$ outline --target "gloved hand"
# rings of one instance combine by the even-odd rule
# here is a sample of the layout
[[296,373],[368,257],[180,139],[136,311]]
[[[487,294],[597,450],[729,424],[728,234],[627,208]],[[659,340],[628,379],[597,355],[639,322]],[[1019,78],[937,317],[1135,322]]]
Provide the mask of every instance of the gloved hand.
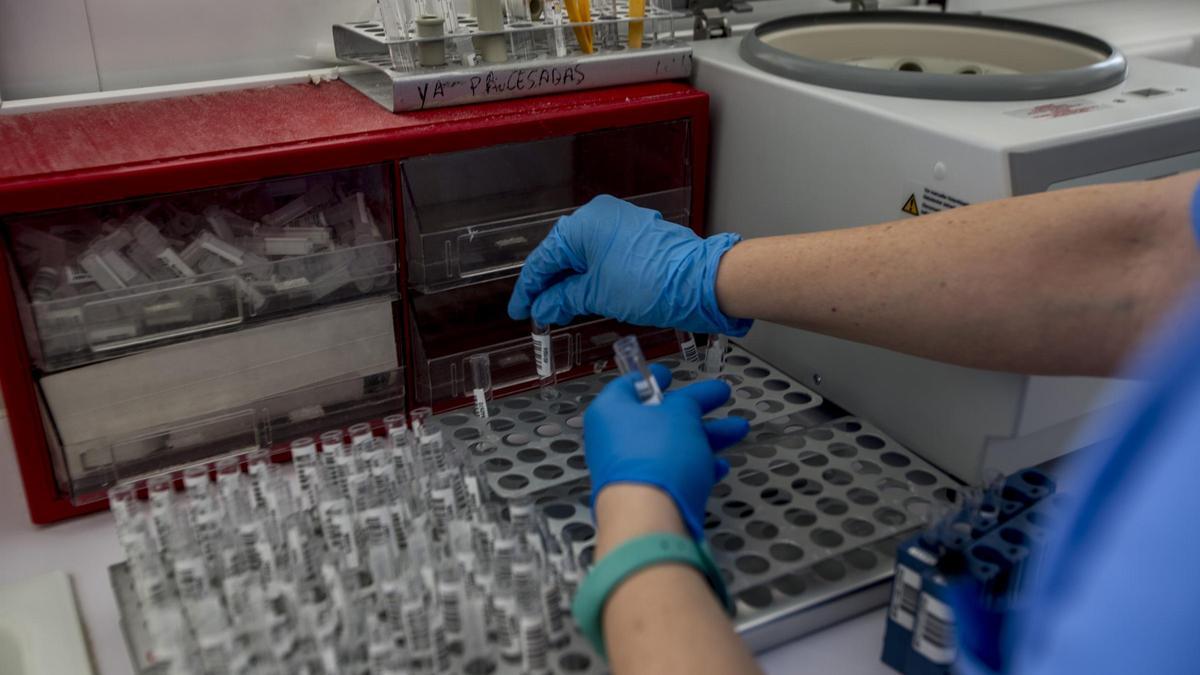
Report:
[[636,374],[622,376],[607,385],[590,404],[584,415],[585,456],[591,475],[593,501],[602,489],[611,483],[628,482],[652,485],[664,490],[673,498],[689,531],[698,539],[702,538],[706,502],[713,487],[729,470],[728,463],[714,456],[714,452],[733,445],[749,432],[749,423],[737,416],[703,422],[702,415],[722,405],[730,396],[730,386],[721,380],[705,380],[675,391],[665,392],[671,381],[670,371],[655,363],[651,368],[665,394],[660,405],[641,404],[635,389]]
[[663,220],[661,214],[603,194],[558,222],[543,242],[527,258],[509,303],[508,314],[517,321],[532,317],[541,325],[565,325],[578,315],[597,314],[634,324],[740,336],[747,333],[753,321],[726,317],[718,307],[715,286],[720,257],[741,239],[737,234],[720,234],[704,239],[686,228]]

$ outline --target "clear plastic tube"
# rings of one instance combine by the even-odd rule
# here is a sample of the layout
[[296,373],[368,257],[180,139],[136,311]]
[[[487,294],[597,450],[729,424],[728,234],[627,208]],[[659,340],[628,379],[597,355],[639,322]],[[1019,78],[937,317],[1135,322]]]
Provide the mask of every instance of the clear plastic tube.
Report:
[[317,448],[311,437],[302,437],[292,441],[290,445],[295,473],[302,509],[309,509],[315,506],[318,489],[320,484],[320,474],[317,462]]
[[566,39],[564,29],[561,27],[563,23],[563,13],[562,0],[550,0],[545,10],[545,22],[555,27],[552,30],[553,35],[552,39],[553,51],[554,56],[561,58],[566,56],[567,52]]
[[398,40],[405,40],[410,37],[410,25],[413,19],[411,9],[408,5],[408,0],[378,0],[382,21],[387,39],[393,43],[389,45],[389,55],[391,59],[393,68],[401,72],[411,70],[415,67],[415,61],[410,44],[394,42]]
[[490,356],[486,353],[471,355],[468,360],[468,364],[471,375],[471,383],[475,414],[481,419],[488,419],[490,415],[489,404],[492,398],[492,385]]
[[557,370],[555,366],[551,332],[549,326],[542,326],[533,321],[531,334],[536,370],[539,382],[539,397],[543,400],[555,400],[559,398],[560,394],[557,388]]
[[721,334],[712,334],[709,339],[709,343],[705,353],[704,364],[703,369],[706,374],[716,377],[722,373],[725,362],[727,347],[727,342],[725,336]]
[[623,374],[636,373],[640,375],[635,384],[639,397],[643,403],[652,404],[659,404],[662,400],[662,392],[646,361],[635,336],[625,336],[614,342],[614,353],[619,370]]

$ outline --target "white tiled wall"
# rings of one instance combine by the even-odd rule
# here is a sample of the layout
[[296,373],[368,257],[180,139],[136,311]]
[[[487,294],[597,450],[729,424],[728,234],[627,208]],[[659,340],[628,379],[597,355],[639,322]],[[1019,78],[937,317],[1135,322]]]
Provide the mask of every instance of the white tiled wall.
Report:
[[321,68],[328,64],[320,59],[332,55],[331,24],[371,18],[376,0],[0,0],[0,96],[7,100]]

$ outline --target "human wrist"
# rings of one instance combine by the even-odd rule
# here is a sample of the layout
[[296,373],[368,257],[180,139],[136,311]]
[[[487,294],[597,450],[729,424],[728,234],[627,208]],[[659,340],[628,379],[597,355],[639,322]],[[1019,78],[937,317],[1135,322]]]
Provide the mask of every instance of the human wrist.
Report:
[[740,235],[730,233],[723,233],[705,239],[705,246],[711,250],[707,253],[708,261],[705,272],[705,287],[708,291],[702,303],[707,318],[717,329],[706,332],[717,332],[735,337],[741,337],[748,333],[753,323],[753,318],[739,318],[735,300],[729,297],[730,279],[736,276],[737,260],[740,256],[736,252],[740,247],[745,248]]
[[671,496],[658,487],[647,484],[618,482],[603,487],[595,499],[595,514],[597,525],[597,557],[601,557],[609,551],[632,539],[652,533],[673,533],[688,536],[688,531],[684,524],[678,508]]

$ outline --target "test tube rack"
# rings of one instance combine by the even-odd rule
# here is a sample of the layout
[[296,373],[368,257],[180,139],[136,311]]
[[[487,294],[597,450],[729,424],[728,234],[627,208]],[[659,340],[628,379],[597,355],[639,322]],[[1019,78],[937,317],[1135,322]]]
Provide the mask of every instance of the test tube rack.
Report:
[[[343,72],[340,78],[393,113],[653,81],[686,78],[691,74],[691,46],[674,38],[676,22],[691,22],[690,14],[646,5],[643,17],[630,16],[628,2],[617,2],[615,16],[602,16],[593,9],[587,21],[571,22],[563,13],[561,22],[511,22],[498,31],[482,31],[473,16],[456,16],[457,31],[433,37],[388,38],[382,23],[371,21],[333,25],[334,48],[338,57],[367,67]],[[480,58],[475,45],[488,38],[502,39],[507,60],[491,63]],[[446,51],[444,65],[422,65],[417,55],[424,44]],[[629,46],[630,26],[640,27],[644,35],[641,46]],[[585,47],[581,46],[576,30],[597,36]],[[543,11],[548,19],[552,11],[548,3]],[[556,41],[561,42],[563,49],[556,49]]]
[[[735,397],[713,415],[742,415],[753,423],[748,438],[724,453],[733,470],[712,492],[704,523],[715,557],[736,604],[737,629],[756,652],[888,602],[897,544],[919,527],[936,505],[956,502],[960,485],[866,421],[852,416],[741,348],[730,344],[722,377],[732,385]],[[491,401],[487,421],[459,409],[436,416],[449,442],[463,448],[497,500],[532,497],[555,535],[570,547],[570,552],[585,570],[594,560],[594,531],[582,444],[582,411],[614,374],[600,373],[561,384],[559,400],[543,402],[536,393],[507,396]],[[139,659],[146,639],[145,620],[132,588],[125,562],[109,569],[128,643],[139,673],[157,672]],[[568,645],[554,653],[554,673],[603,672],[603,664],[576,634]],[[672,370],[677,386],[700,376],[693,365],[673,357],[656,361]]]

